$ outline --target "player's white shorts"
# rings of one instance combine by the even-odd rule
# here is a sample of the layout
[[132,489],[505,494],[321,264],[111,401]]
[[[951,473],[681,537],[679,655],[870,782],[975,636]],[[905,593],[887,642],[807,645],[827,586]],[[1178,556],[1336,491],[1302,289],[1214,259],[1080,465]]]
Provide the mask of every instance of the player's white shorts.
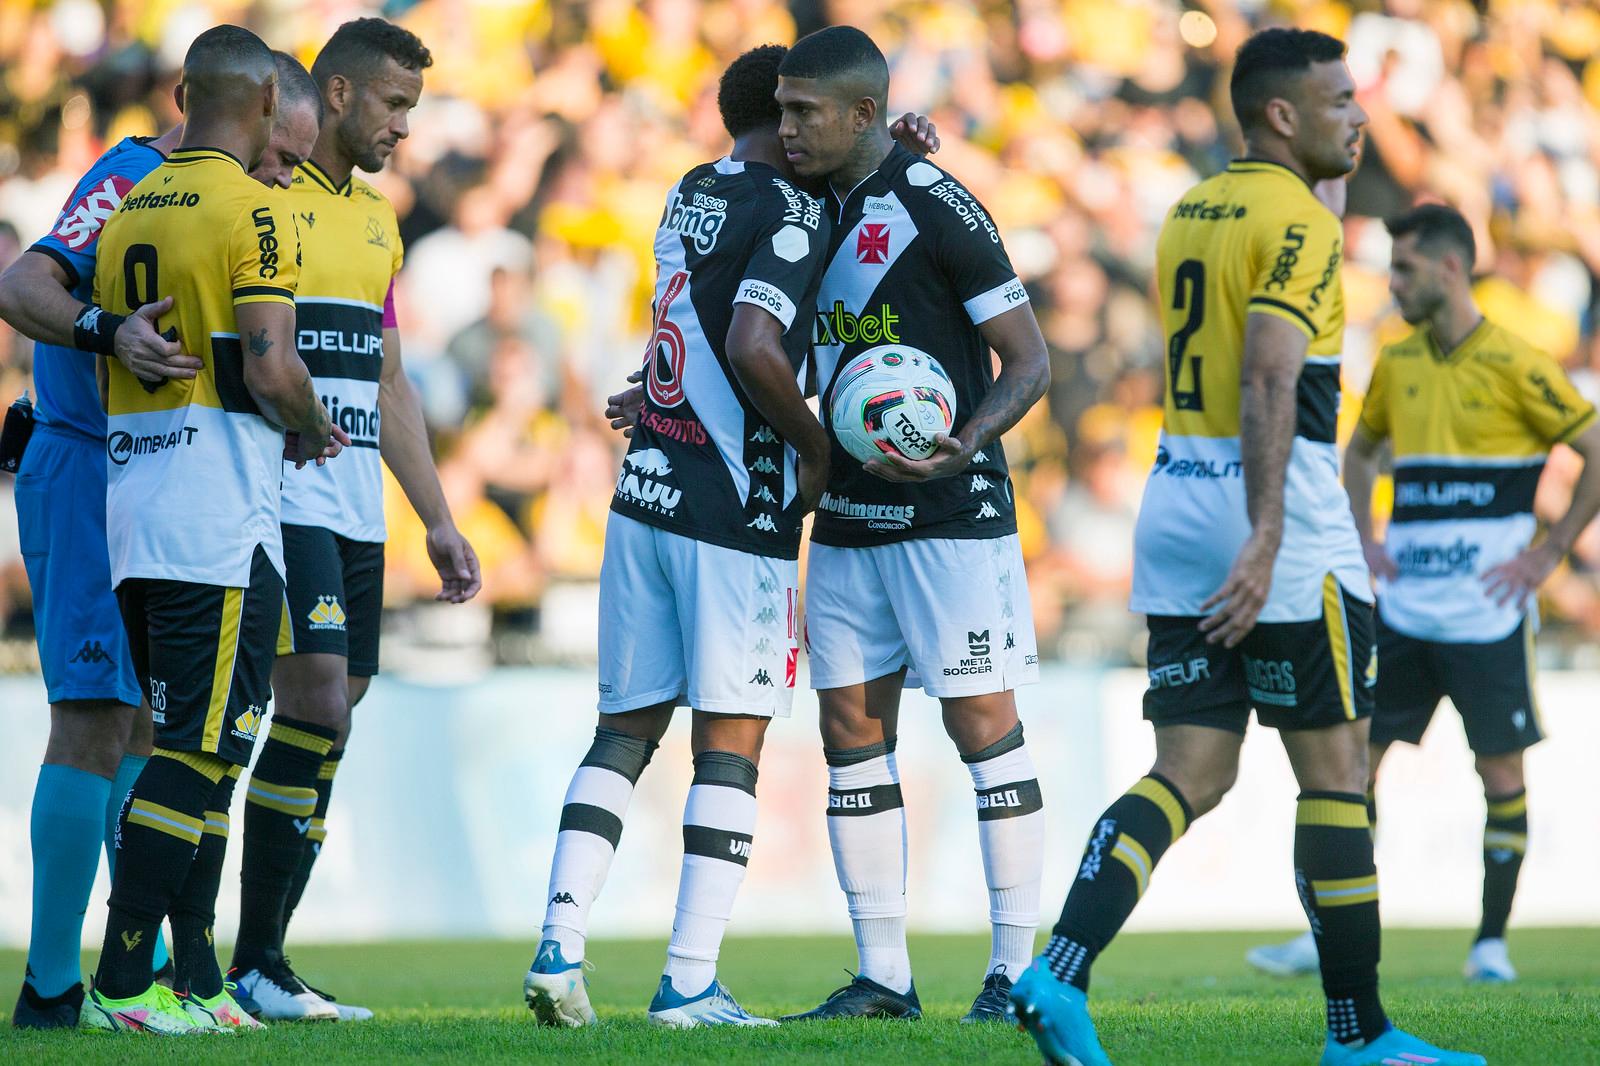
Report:
[[1038,659],[1030,599],[1017,535],[991,539],[917,539],[858,549],[811,544],[806,591],[806,638],[812,688],[827,689],[863,683],[909,667],[906,687],[921,687],[931,697],[960,697],[1002,691],[1038,681]]
[[760,556],[691,539],[612,512],[608,519],[600,584],[599,665],[599,711],[618,714],[670,701],[712,713],[788,717],[791,709],[798,652],[798,562]]

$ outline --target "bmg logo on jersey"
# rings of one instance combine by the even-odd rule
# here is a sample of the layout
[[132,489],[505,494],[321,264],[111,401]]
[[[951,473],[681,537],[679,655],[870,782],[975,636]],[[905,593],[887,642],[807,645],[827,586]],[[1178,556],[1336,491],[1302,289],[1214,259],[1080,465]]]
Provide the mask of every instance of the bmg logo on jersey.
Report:
[[714,247],[726,220],[727,200],[696,191],[691,202],[685,203],[681,193],[674,193],[662,224],[665,228],[691,239],[697,251],[703,254],[709,253]]

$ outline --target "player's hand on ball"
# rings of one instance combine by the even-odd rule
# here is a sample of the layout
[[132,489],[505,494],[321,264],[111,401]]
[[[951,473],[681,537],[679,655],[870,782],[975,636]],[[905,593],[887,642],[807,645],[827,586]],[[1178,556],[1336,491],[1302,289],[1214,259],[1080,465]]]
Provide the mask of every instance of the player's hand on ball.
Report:
[[917,155],[924,156],[938,152],[940,144],[936,126],[927,117],[908,112],[893,122],[890,127],[891,136],[903,147]]
[[462,603],[474,597],[481,589],[481,577],[479,561],[472,546],[451,522],[428,529],[425,542],[429,557],[441,580],[442,586],[435,599],[442,602]]
[[607,406],[604,413],[614,430],[622,430],[624,437],[631,438],[642,406],[644,391],[642,384],[643,378],[643,370],[639,369],[628,375],[627,380],[633,387],[607,398]]
[[903,483],[922,482],[960,474],[970,465],[973,453],[957,437],[940,434],[937,438],[936,450],[926,459],[914,460],[895,454],[886,454],[880,459],[874,459],[864,464],[866,471],[886,480]]
[[1270,592],[1272,574],[1280,539],[1253,534],[1240,551],[1223,586],[1202,605],[1202,612],[1210,612],[1198,625],[1210,645],[1219,643],[1230,649],[1238,646],[1253,628]]
[[1536,591],[1560,562],[1561,553],[1549,545],[1549,540],[1526,549],[1508,561],[1490,569],[1482,577],[1486,595],[1501,607],[1514,604],[1520,607]]

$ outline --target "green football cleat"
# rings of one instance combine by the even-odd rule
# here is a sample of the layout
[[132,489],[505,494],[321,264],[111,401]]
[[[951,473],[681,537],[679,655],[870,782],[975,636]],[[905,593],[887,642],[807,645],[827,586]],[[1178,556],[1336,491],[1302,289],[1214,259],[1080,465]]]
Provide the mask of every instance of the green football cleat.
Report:
[[225,983],[223,990],[213,997],[203,997],[190,993],[180,994],[179,998],[188,1016],[199,1031],[235,1033],[250,1030],[265,1029],[264,1025],[248,1014],[238,1003],[232,993],[234,989]]
[[164,1036],[183,1036],[195,1033],[198,1028],[172,989],[153,982],[144,992],[136,996],[118,999],[103,996],[93,987],[86,993],[79,1016],[78,1028],[110,1032],[138,1032]]

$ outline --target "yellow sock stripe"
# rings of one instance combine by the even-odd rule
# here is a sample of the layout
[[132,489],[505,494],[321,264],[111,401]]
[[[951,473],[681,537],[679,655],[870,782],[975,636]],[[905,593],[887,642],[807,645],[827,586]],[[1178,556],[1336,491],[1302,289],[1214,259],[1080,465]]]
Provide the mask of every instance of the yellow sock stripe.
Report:
[[1329,907],[1346,906],[1374,902],[1378,899],[1378,884],[1376,874],[1355,878],[1320,880],[1312,880],[1312,887],[1318,907]]
[[218,751],[232,684],[242,617],[244,589],[229,587],[224,592],[211,691],[202,739],[203,749],[210,752]]
[[322,818],[313,818],[311,825],[306,834],[308,839],[314,842],[322,842],[326,836],[325,820]]
[[225,838],[229,835],[230,825],[229,813],[222,811],[207,810],[205,814],[203,833],[217,835]]
[[293,629],[286,592],[285,591],[276,644],[276,656],[284,656],[294,654]]
[[1510,819],[1524,816],[1527,812],[1527,798],[1525,793],[1509,799],[1497,801],[1488,801],[1487,806],[1487,814],[1490,819]]
[[235,781],[239,780],[242,775],[243,767],[238,765],[230,765],[227,769],[225,776]]
[[1138,895],[1142,897],[1148,885],[1152,864],[1147,850],[1137,841],[1126,834],[1120,834],[1111,852],[1112,857],[1123,863],[1135,876]]
[[1323,583],[1324,618],[1327,627],[1330,646],[1344,714],[1348,720],[1355,720],[1353,661],[1351,654],[1349,631],[1341,588],[1337,579],[1332,573],[1327,573]]
[[333,741],[290,726],[275,723],[271,726],[268,739],[313,752],[321,756],[326,756],[331,749]]
[[1170,788],[1155,778],[1146,776],[1129,789],[1127,794],[1144,798],[1155,804],[1167,818],[1171,831],[1171,840],[1176,841],[1186,830],[1187,821],[1182,804]]
[[214,754],[202,752],[187,752],[161,748],[154,748],[153,756],[176,761],[201,774],[214,783],[219,782],[228,771],[230,765]]
[[201,820],[165,806],[141,799],[135,799],[130,806],[127,817],[127,823],[147,827],[170,835],[194,845],[199,845],[204,824]]
[[1296,824],[1342,828],[1366,829],[1370,827],[1365,803],[1324,798],[1299,799],[1296,812]]
[[325,760],[321,765],[318,772],[318,780],[329,781],[334,780],[339,764],[339,760]]
[[1497,830],[1489,830],[1484,833],[1484,850],[1506,850],[1521,854],[1525,854],[1527,843],[1527,834],[1516,832]]
[[246,801],[294,817],[308,817],[314,813],[317,797],[315,789],[283,786],[260,780],[259,776],[253,776],[247,791]]

